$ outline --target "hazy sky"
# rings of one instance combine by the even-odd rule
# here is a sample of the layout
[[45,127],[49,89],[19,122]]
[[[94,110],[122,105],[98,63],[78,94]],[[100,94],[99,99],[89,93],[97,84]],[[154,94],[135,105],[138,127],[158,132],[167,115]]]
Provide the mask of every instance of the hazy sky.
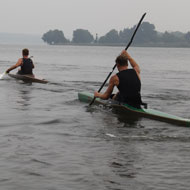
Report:
[[99,36],[103,35],[112,29],[121,30],[136,25],[145,11],[147,14],[144,20],[149,22],[155,25],[157,31],[180,31],[185,32],[190,31],[190,0],[0,0],[0,32],[36,34],[40,34],[41,35],[51,29],[59,29],[63,31],[66,37],[70,38],[72,36],[73,30],[80,28],[89,30],[94,36],[97,32]]

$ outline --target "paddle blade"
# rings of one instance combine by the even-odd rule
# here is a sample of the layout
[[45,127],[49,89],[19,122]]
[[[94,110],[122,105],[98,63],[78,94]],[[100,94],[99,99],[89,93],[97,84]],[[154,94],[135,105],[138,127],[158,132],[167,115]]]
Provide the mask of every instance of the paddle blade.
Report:
[[4,74],[0,74],[0,80],[4,78],[2,77],[4,77],[6,73],[2,73]]

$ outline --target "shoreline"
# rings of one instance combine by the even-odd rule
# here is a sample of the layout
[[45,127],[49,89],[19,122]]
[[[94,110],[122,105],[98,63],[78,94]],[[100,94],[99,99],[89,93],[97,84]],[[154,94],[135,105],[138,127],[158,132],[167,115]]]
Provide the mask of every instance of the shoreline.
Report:
[[[105,47],[103,46],[108,47],[124,47],[128,44],[123,43],[121,44],[97,44],[81,43],[74,43],[58,44],[48,44],[44,43],[47,45],[54,46],[96,46]],[[133,44],[135,45],[131,45],[131,47],[138,47],[153,48],[190,48],[190,45],[184,44],[185,45],[180,45],[164,44],[147,44],[137,45]]]

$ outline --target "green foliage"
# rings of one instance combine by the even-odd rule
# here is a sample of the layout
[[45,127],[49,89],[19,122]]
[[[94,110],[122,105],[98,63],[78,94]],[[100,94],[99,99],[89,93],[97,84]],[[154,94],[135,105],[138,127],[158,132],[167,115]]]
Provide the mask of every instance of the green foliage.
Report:
[[[138,31],[136,36],[134,40],[134,43],[138,44],[142,44],[156,42],[157,40],[157,32],[155,31],[155,27],[154,25],[147,22],[143,22]],[[134,26],[132,30],[135,30],[136,26]]]
[[64,44],[69,42],[69,40],[67,40],[64,36],[63,32],[59,30],[55,29],[57,30],[49,30],[47,33],[43,34],[42,38],[44,42],[45,42],[51,45],[56,44]]
[[120,43],[120,39],[118,33],[115,29],[112,29],[112,30],[108,32],[105,36],[100,37],[99,42],[100,43],[112,44],[116,43]]
[[190,32],[188,32],[184,35],[186,36],[184,37],[187,42],[190,43]]
[[73,37],[72,42],[75,43],[90,43],[94,42],[94,38],[92,34],[87,30],[82,29],[78,29],[73,32]]
[[[87,44],[116,45],[120,45],[127,44],[130,40],[136,28],[136,24],[131,28],[126,28],[118,32],[117,30],[113,29],[111,30],[103,36],[102,35],[99,39],[97,33],[94,40],[94,38],[92,34],[87,30],[81,29],[76,29],[73,33],[73,37],[71,42],[65,38],[63,32],[59,30],[51,30],[44,34],[42,38],[43,40],[49,44]],[[163,33],[159,32],[156,31],[154,25],[149,23],[150,22],[143,22],[139,28],[133,41],[132,45],[139,46],[147,46],[174,47],[190,47],[190,32],[186,33],[187,34],[180,32],[167,32],[167,31]]]
[[126,28],[124,30],[119,32],[120,41],[123,43],[125,43],[129,42],[130,39],[133,33],[134,32],[130,29]]
[[[136,25],[131,28],[130,29],[126,28],[122,31],[119,32],[119,33],[114,29],[109,32],[104,36],[100,37],[99,42],[100,43],[112,44],[117,43],[128,43],[131,38],[135,29],[136,29]],[[154,25],[147,22],[143,22],[138,30],[134,40],[134,44],[139,45],[140,45],[152,42],[156,42],[157,40],[157,32],[155,31],[155,27]]]
[[172,43],[180,41],[180,38],[176,36],[172,33],[170,33],[166,31],[162,36],[162,38],[163,42],[168,43]]

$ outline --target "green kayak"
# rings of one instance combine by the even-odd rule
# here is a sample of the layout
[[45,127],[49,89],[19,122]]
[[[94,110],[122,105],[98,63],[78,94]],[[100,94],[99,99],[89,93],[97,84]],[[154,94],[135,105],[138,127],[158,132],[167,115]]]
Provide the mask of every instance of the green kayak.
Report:
[[[187,119],[173,115],[159,111],[152,109],[141,109],[135,108],[127,104],[123,103],[119,103],[116,101],[107,101],[96,98],[95,102],[93,103],[97,104],[101,104],[107,106],[111,106],[111,107],[119,109],[125,112],[127,113],[125,114],[132,113],[133,113],[141,117],[145,117],[157,120],[175,124],[190,127],[190,119]],[[82,93],[78,93],[78,97],[80,101],[88,103],[90,103],[94,97],[94,95],[90,93],[80,92]]]

